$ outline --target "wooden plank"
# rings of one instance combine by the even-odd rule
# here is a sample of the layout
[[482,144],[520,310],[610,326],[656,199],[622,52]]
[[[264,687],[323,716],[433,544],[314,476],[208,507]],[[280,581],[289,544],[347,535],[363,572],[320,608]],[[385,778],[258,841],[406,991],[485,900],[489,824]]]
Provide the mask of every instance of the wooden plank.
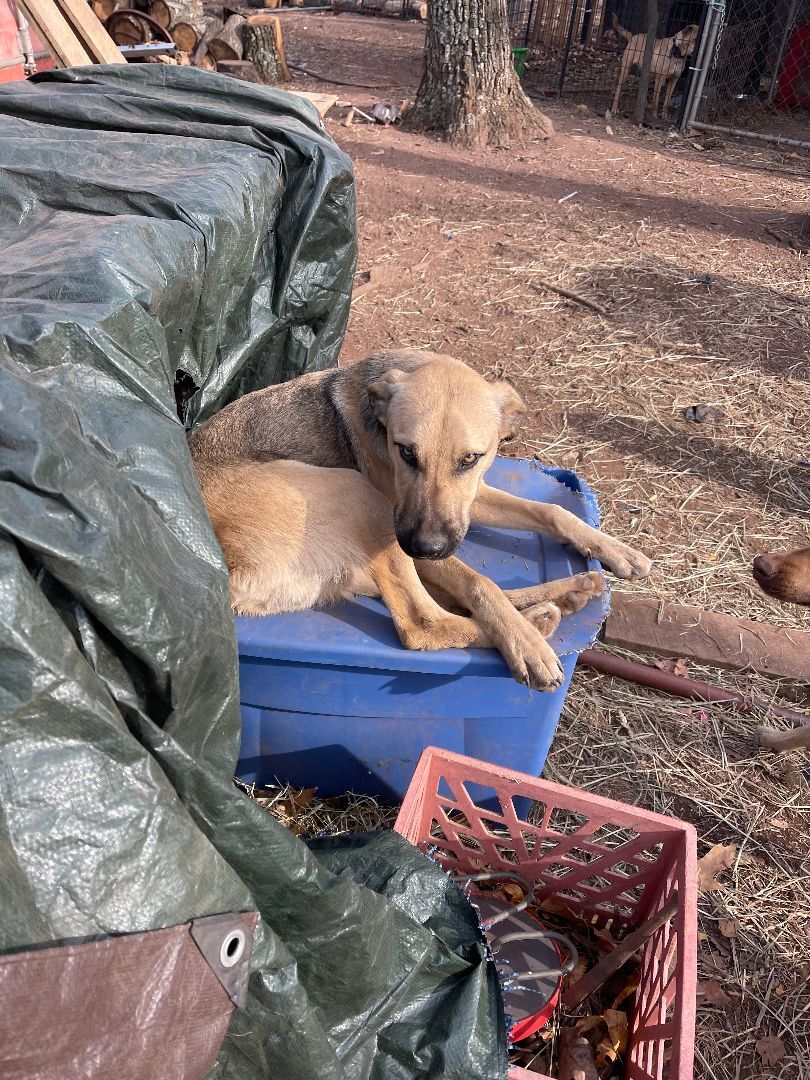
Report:
[[611,610],[603,630],[604,643],[662,656],[684,658],[731,670],[748,669],[770,677],[806,680],[810,672],[810,632],[786,630],[693,607],[666,603],[655,598],[639,597],[614,591],[611,600]]
[[57,67],[86,66],[93,62],[76,36],[74,31],[52,0],[17,0],[21,9],[51,52]]
[[337,95],[306,92],[302,91],[287,91],[295,96],[303,98],[311,102],[315,107],[321,117],[324,117],[331,107],[334,106],[338,99]]
[[127,62],[96,15],[85,0],[56,0],[57,6],[70,24],[93,61],[104,64],[123,64]]

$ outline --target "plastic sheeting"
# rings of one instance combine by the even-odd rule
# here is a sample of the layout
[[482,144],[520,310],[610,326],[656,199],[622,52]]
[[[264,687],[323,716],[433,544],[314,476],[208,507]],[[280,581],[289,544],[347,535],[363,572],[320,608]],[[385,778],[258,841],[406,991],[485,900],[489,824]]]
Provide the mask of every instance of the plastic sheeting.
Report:
[[[175,406],[174,377],[183,370],[199,388],[187,407],[189,425],[245,391],[335,363],[347,319],[355,252],[353,183],[350,163],[325,134],[311,106],[288,95],[187,68],[142,65],[50,72],[0,92],[0,950],[155,929],[222,912],[259,910],[246,1008],[235,1011],[212,1077],[308,1079],[496,1078],[505,1075],[504,1025],[498,985],[472,910],[438,868],[395,835],[373,839],[325,862],[231,785],[239,741],[236,645],[225,570],[202,503]],[[129,985],[134,1010],[146,988]]]

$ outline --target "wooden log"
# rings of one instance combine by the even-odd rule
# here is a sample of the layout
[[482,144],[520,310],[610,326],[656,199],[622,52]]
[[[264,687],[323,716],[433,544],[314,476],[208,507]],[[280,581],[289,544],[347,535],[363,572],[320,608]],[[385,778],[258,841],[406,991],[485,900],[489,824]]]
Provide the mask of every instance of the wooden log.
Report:
[[152,0],[147,12],[165,29],[170,29],[178,22],[190,23],[195,25],[204,19],[203,5],[202,0]]
[[273,25],[265,22],[257,24],[248,21],[244,28],[244,58],[254,64],[263,82],[270,84],[275,84],[282,81],[281,68],[276,47],[276,37]]
[[79,66],[86,66],[92,63],[91,59],[68,22],[52,0],[19,0],[19,6],[25,16],[43,41],[48,47],[58,66],[62,67]]
[[261,76],[251,61],[241,60],[218,60],[216,64],[216,70],[221,73],[251,83],[261,83]]
[[[197,46],[192,53],[191,60],[192,64],[199,66],[205,66],[202,62],[207,55],[208,45],[212,38],[217,35],[222,28],[223,22],[218,17],[209,16],[204,21],[204,28],[202,32]],[[210,70],[215,70],[215,62],[212,57]]]
[[199,43],[200,35],[197,29],[193,24],[185,22],[177,22],[171,29],[171,34],[179,50],[187,54],[193,53]]
[[133,16],[116,13],[115,21],[111,20],[109,32],[112,39],[117,45],[133,46],[145,43],[148,39],[148,27],[144,22]]
[[125,64],[126,62],[113,40],[85,0],[57,0],[57,6],[73,29],[92,61],[101,64]]
[[242,15],[231,15],[220,31],[208,42],[208,51],[217,62],[241,60],[243,56],[243,50],[242,29],[246,21]]
[[810,632],[787,630],[683,605],[674,605],[655,599],[614,592],[611,601],[611,610],[604,627],[602,639],[607,644],[667,657],[682,657],[730,670],[749,669],[769,677],[805,680],[810,669]]
[[206,53],[195,65],[204,70],[213,71],[217,70],[216,62]]

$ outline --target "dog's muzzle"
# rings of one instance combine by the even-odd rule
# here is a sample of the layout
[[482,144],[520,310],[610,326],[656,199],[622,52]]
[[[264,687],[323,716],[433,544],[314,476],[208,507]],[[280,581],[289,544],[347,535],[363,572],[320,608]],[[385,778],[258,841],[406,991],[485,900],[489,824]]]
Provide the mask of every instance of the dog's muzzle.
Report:
[[399,545],[408,556],[415,559],[436,561],[447,558],[455,552],[461,539],[438,533],[424,533],[417,530],[408,531],[398,529],[396,534]]

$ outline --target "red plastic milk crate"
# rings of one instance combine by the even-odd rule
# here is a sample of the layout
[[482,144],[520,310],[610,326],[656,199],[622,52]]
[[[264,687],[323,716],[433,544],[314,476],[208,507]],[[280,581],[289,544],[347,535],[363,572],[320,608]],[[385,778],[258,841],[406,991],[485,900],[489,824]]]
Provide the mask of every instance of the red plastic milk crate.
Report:
[[[395,830],[423,850],[429,849],[445,868],[459,874],[473,874],[482,870],[514,871],[537,883],[536,902],[556,896],[574,911],[601,925],[611,920],[614,931],[638,926],[666,905],[676,889],[680,899],[677,915],[649,940],[642,951],[640,981],[631,1023],[625,1080],[661,1080],[667,1059],[669,1080],[693,1080],[696,976],[696,836],[693,827],[680,821],[435,748],[423,751],[397,819]],[[516,816],[513,795],[535,800],[542,812],[533,825]],[[538,1073],[512,1068],[509,1080],[540,1080]],[[503,813],[499,814],[476,804],[496,795]]]

